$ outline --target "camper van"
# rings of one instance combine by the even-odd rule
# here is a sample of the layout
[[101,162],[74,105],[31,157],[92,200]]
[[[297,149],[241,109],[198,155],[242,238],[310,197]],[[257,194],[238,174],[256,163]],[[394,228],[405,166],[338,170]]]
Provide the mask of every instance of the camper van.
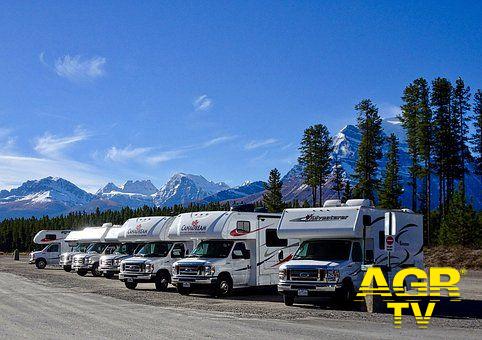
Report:
[[33,238],[34,243],[46,246],[40,251],[34,251],[29,254],[29,264],[35,264],[38,269],[44,269],[48,265],[58,265],[60,254],[71,249],[69,245],[65,240],[66,236],[72,231],[68,230],[40,230]]
[[143,243],[126,241],[124,236],[126,228],[129,228],[130,224],[126,222],[121,228],[112,228],[107,234],[105,238],[105,243],[116,243],[116,247],[111,254],[102,255],[99,260],[99,270],[103,273],[105,278],[113,278],[120,270],[120,264],[122,260],[132,257],[135,252],[143,245]]
[[90,228],[89,233],[85,235],[85,240],[91,243],[90,244],[84,253],[80,253],[73,256],[72,261],[72,268],[79,276],[85,276],[90,271],[93,276],[100,276],[103,274],[99,269],[99,260],[101,255],[105,254],[109,254],[113,252],[116,246],[116,243],[106,243],[105,238],[109,231],[113,228],[117,229],[121,226],[113,226],[112,223],[104,223],[102,227],[98,227]]
[[59,264],[65,271],[70,272],[72,269],[72,260],[73,256],[81,253],[85,253],[86,250],[90,244],[87,240],[89,239],[89,233],[92,228],[87,227],[82,230],[78,230],[72,231],[68,234],[65,240],[71,248],[68,252],[63,252],[60,256]]
[[156,290],[162,291],[167,289],[168,285],[171,281],[171,269],[173,262],[186,256],[192,248],[192,241],[187,241],[180,239],[174,241],[167,239],[167,232],[175,217],[153,216],[155,217],[146,217],[129,219],[124,225],[124,233],[119,235],[119,242],[141,242],[145,244],[137,250],[136,256],[121,261],[120,268],[119,279],[124,282],[127,289],[135,289],[138,283],[155,283]]
[[[296,297],[319,296],[331,292],[341,301],[346,303],[352,300],[361,283],[365,269],[369,266],[380,266],[385,270],[389,283],[397,272],[406,267],[414,267],[423,268],[423,217],[408,210],[387,210],[374,208],[368,199],[348,200],[344,205],[338,200],[329,200],[320,208],[286,209],[283,213],[278,228],[278,236],[284,238],[299,238],[302,242],[291,260],[280,266],[278,290],[283,296],[286,305],[292,305]],[[405,282],[408,287],[411,282]]]
[[189,294],[193,289],[204,291],[216,296],[225,296],[230,294],[234,288],[270,285],[276,285],[278,280],[278,265],[291,256],[298,244],[298,239],[279,239],[277,233],[277,226],[280,218],[279,214],[237,211],[208,211],[181,214],[174,221],[169,232],[169,239],[192,239],[196,246],[189,257],[175,262],[173,266],[173,282],[180,294]]

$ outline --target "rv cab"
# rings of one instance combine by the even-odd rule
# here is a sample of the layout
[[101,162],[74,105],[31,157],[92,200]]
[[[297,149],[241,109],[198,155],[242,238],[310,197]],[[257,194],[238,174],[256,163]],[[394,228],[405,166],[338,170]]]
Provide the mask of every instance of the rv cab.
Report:
[[47,245],[40,251],[34,251],[29,254],[29,264],[35,264],[38,269],[44,269],[48,265],[58,265],[59,261],[60,253],[70,250],[70,246],[65,240],[66,236],[70,233],[70,230],[40,230],[34,237],[34,243],[42,245]]

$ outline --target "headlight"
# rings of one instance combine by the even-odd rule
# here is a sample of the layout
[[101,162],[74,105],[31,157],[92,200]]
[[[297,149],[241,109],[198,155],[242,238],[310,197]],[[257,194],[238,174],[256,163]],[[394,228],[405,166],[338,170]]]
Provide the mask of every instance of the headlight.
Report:
[[116,259],[115,261],[114,259],[114,264],[117,265],[119,265],[121,261],[120,259]]
[[88,262],[90,263],[88,264],[92,264],[96,261],[95,260],[94,258],[89,258]]
[[152,264],[145,264],[145,272],[148,272],[149,273],[153,271],[154,269],[154,265]]
[[279,272],[279,279],[281,280],[285,280],[287,277],[287,269],[280,269]]
[[325,281],[330,282],[338,282],[340,275],[340,274],[338,270],[327,270],[326,272]]
[[205,265],[204,270],[205,275],[211,276],[209,275],[214,275],[215,271],[215,267],[213,266],[206,266]]
[[174,274],[179,274],[179,265],[175,264],[174,263],[172,267],[173,273]]
[[70,261],[72,258],[72,256],[70,255],[68,256],[67,257],[67,261]]

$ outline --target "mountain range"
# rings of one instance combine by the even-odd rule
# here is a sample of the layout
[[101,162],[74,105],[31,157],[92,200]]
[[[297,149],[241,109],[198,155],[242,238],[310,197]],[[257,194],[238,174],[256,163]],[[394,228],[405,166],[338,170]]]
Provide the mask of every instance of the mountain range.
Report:
[[[39,217],[46,215],[53,216],[75,211],[94,211],[98,206],[101,210],[118,209],[127,206],[133,208],[144,206],[172,206],[178,204],[221,202],[253,203],[261,199],[266,186],[264,181],[246,182],[239,186],[231,188],[224,183],[215,183],[200,175],[176,173],[160,188],[156,188],[150,180],[130,180],[119,186],[113,183],[108,183],[94,194],[88,193],[65,179],[54,177],[49,177],[38,180],[29,180],[17,188],[0,191],[0,219],[32,216]],[[349,178],[353,173],[357,157],[358,146],[361,140],[361,134],[355,125],[347,125],[333,137],[334,147],[333,156],[339,160],[345,171],[345,177]],[[400,142],[400,173],[404,186],[402,201],[405,206],[409,206],[411,194],[408,184],[408,170],[410,163],[404,130],[397,118],[383,119],[382,127],[385,136],[395,132]],[[297,200],[302,201],[311,199],[311,189],[303,183],[302,168],[296,163],[282,178],[283,183],[282,192],[285,201]],[[472,202],[477,209],[482,208],[482,199],[480,178],[470,173],[466,177],[467,196],[472,198]],[[324,194],[324,199],[333,198],[336,194],[330,189],[332,180],[328,180]],[[437,190],[433,190],[432,203],[437,204]],[[382,158],[379,169],[385,169],[386,159]],[[437,188],[437,179],[433,177],[433,188]],[[383,155],[387,153],[387,145],[383,145]],[[378,175],[382,175],[381,170]]]

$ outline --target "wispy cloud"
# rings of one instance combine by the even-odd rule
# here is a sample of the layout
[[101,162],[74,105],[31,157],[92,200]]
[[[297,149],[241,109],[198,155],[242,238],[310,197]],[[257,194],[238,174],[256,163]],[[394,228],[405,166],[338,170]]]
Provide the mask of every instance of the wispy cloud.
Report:
[[251,150],[255,149],[272,145],[278,143],[278,140],[273,138],[267,138],[269,139],[255,141],[253,140],[246,144],[244,148],[247,150]]
[[207,111],[212,108],[213,104],[213,100],[209,97],[206,95],[201,95],[194,100],[193,105],[196,111]]
[[212,146],[223,142],[235,139],[238,136],[220,136],[222,137],[217,137],[207,141],[203,143],[199,146],[193,148],[204,148]]
[[[57,75],[75,81],[79,81],[92,80],[103,76],[105,73],[106,58],[97,56],[89,58],[84,58],[79,55],[66,55],[55,60],[54,69]],[[39,57],[41,62],[45,65],[49,65],[45,61],[44,53],[42,52]]]
[[42,137],[37,138],[35,144],[34,148],[38,153],[51,158],[58,158],[63,150],[75,144],[88,138],[89,136],[85,130],[77,129],[73,135],[61,137],[56,136],[49,133],[45,133]]
[[148,147],[140,147],[134,148],[130,145],[126,146],[128,147],[122,148],[118,148],[113,146],[108,150],[106,154],[106,158],[118,162],[122,162],[137,158],[138,157],[144,155],[152,149]]
[[152,155],[146,158],[147,162],[152,165],[161,163],[180,158],[182,158],[185,152],[184,150],[169,150],[171,151],[166,151],[158,153],[159,154]]

